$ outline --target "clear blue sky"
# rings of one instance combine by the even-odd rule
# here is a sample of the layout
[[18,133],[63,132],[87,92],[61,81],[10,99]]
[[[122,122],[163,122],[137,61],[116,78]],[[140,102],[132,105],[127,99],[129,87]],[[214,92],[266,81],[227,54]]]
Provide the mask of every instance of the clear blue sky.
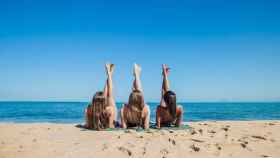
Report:
[[177,94],[180,101],[271,101],[280,100],[280,2],[275,0],[238,0],[232,1],[212,0],[190,0],[186,1],[172,0],[133,1],[129,0],[121,1],[67,0],[63,1],[51,0],[46,1],[30,0],[0,1],[0,100],[82,100],[86,101],[98,90],[103,90],[105,79],[104,64],[107,60],[116,64],[116,70],[114,75],[115,93],[117,101],[126,101],[130,92],[132,79],[132,66],[135,61],[143,67],[142,79],[146,101],[156,101],[160,100],[161,74],[161,64],[165,63],[170,65],[172,69],[170,75],[171,87]]

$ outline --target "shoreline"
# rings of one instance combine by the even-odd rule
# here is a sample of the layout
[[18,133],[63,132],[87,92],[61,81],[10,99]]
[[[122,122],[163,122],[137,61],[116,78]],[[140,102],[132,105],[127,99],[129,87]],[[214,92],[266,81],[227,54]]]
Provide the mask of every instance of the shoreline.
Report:
[[133,130],[99,131],[88,130],[76,127],[77,124],[45,123],[6,123],[0,122],[0,158],[6,158],[21,157],[25,158],[32,157],[102,157],[139,157],[164,158],[174,157],[178,158],[183,157],[198,157],[196,158],[213,157],[276,157],[280,155],[280,120],[259,120],[255,121],[209,121],[187,122],[193,128],[175,130],[171,129],[166,129],[160,130],[152,129],[147,131],[137,132]]
[[[186,125],[187,125],[191,123],[195,123],[208,122],[216,123],[223,122],[274,122],[272,121],[280,122],[280,119],[265,119],[259,120],[261,119],[256,120],[252,119],[253,120],[196,120],[186,121],[181,124]],[[84,122],[80,123],[82,122],[56,122],[40,121],[29,122],[19,121],[12,122],[6,121],[1,121],[0,119],[0,125],[17,124],[49,124],[65,125],[64,124],[70,125],[69,124],[75,125],[79,125],[84,124]],[[154,122],[149,122],[152,123],[156,123]]]

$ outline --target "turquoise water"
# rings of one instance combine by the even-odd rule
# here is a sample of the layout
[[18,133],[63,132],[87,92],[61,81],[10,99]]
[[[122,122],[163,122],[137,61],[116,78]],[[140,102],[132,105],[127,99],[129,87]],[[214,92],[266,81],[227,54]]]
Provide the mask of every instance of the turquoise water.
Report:
[[[0,122],[41,122],[64,123],[82,123],[84,120],[84,108],[87,106],[87,102],[0,102]],[[219,103],[180,103],[183,107],[185,111],[184,116],[184,121],[191,121],[214,120],[280,120],[280,102],[270,103]],[[149,103],[151,110],[151,120],[155,122],[155,109],[158,104],[156,103]],[[121,103],[117,103],[118,109],[121,105]]]

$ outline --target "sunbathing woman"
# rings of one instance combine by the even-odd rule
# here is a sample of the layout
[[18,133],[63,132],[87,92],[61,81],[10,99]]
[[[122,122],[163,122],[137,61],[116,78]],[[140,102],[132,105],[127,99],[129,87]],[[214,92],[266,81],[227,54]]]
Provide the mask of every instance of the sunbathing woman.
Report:
[[122,128],[135,127],[141,127],[148,130],[149,126],[150,116],[150,111],[148,105],[145,104],[144,99],[143,93],[141,85],[140,78],[141,69],[139,65],[135,64],[134,67],[134,73],[135,79],[133,83],[133,87],[131,95],[130,93],[128,104],[124,104],[121,110],[121,120]]
[[91,104],[86,108],[85,113],[85,119],[86,123],[84,127],[97,130],[108,128],[114,128],[114,124],[116,119],[116,108],[115,101],[113,97],[113,89],[112,76],[114,68],[114,64],[106,64],[107,81],[106,82],[105,87],[103,93],[102,91],[96,92],[96,93],[93,98]]
[[175,125],[176,127],[180,126],[180,125],[182,121],[183,110],[182,107],[177,105],[176,100],[176,94],[172,91],[169,90],[169,81],[168,79],[169,69],[165,63],[162,67],[163,71],[162,73],[163,75],[162,94],[162,96],[160,104],[157,108],[156,113],[156,120],[157,128],[161,128],[163,126],[168,126]]

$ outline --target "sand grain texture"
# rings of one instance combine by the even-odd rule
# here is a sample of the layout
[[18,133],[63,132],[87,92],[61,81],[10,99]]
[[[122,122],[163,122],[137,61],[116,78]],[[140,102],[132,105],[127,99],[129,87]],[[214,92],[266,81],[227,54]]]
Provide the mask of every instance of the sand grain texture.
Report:
[[24,124],[0,123],[0,158],[18,158],[16,157],[27,158],[33,157],[42,158],[67,158],[74,158],[78,157],[85,158],[111,157],[118,158],[126,157],[137,158],[181,158],[185,157],[200,158],[213,158],[211,157],[236,158],[245,157],[260,158],[267,157],[278,158],[280,155],[280,121],[225,121],[217,122],[195,122],[189,123],[193,130],[151,130],[148,132],[137,132],[132,130],[126,131],[103,131],[99,132],[78,128],[73,124],[56,124],[44,123]]

